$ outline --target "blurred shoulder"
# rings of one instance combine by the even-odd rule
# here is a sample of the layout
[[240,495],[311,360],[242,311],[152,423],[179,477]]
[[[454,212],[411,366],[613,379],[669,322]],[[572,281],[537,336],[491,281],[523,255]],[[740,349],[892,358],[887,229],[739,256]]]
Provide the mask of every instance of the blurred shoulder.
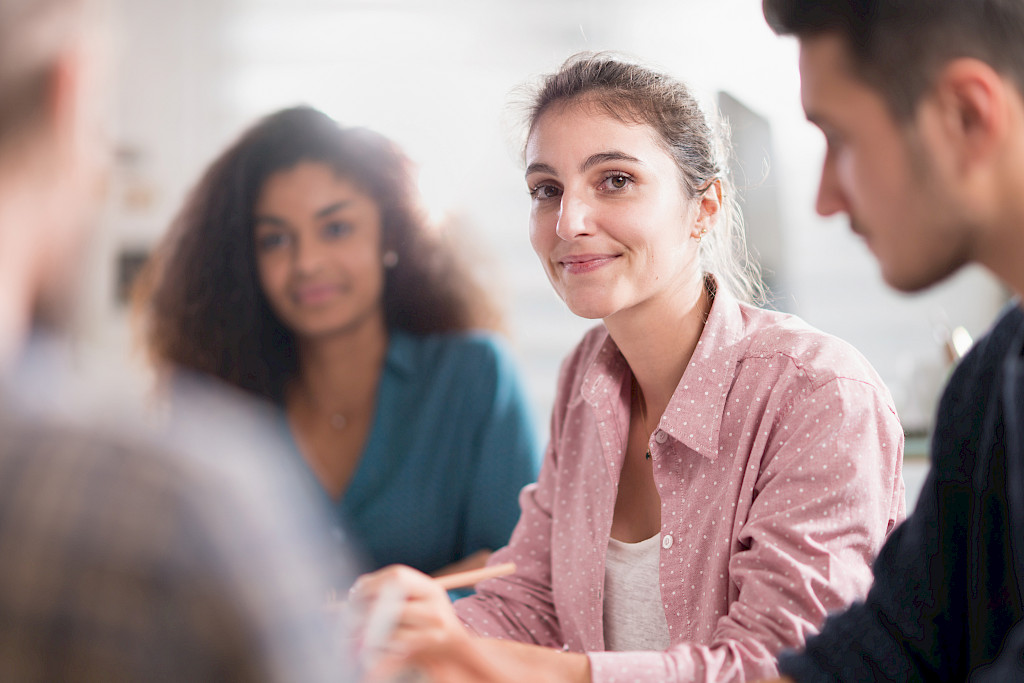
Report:
[[452,365],[461,367],[466,373],[490,368],[503,370],[513,363],[513,356],[506,340],[494,332],[474,330],[462,332],[436,333],[425,335],[416,335],[401,331],[392,332],[392,354],[419,364],[426,364],[436,367],[443,365]]

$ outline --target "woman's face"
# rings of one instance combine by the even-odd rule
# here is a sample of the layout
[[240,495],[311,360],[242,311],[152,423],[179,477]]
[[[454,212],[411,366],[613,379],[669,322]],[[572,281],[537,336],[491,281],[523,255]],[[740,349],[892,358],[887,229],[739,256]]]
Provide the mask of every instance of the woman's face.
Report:
[[351,182],[336,175],[330,166],[318,162],[304,162],[271,175],[265,183],[254,210],[254,237],[257,267],[261,286],[272,308],[285,326],[300,338],[310,339],[353,330],[382,316],[381,301],[384,283],[384,272],[381,256],[381,220],[379,208],[373,199]]
[[643,307],[658,311],[661,304],[672,305],[682,296],[692,306],[693,288],[701,283],[696,237],[713,216],[718,203],[687,198],[676,163],[660,143],[657,132],[647,124],[626,124],[585,105],[571,104],[551,107],[534,125],[526,146],[526,181],[532,197],[530,239],[555,289],[573,312],[583,317],[606,319],[622,311]]

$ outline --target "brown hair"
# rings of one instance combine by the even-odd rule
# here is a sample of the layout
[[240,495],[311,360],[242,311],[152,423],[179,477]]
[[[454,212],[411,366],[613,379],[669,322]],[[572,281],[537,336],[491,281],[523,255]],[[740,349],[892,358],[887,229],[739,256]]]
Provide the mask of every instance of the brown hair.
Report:
[[720,285],[744,301],[763,302],[765,293],[756,263],[749,257],[743,233],[741,214],[729,179],[724,131],[718,133],[686,85],[674,78],[618,56],[606,53],[579,53],[569,58],[556,73],[544,77],[533,99],[529,114],[530,132],[543,113],[554,106],[567,104],[591,106],[608,115],[625,122],[646,124],[655,129],[663,146],[676,162],[684,189],[690,198],[697,198],[717,180],[721,182],[723,201],[716,225],[701,241],[701,264],[705,272],[713,273]]
[[771,28],[780,35],[794,35],[800,38],[830,33],[840,36],[848,46],[852,66],[863,81],[878,90],[897,119],[906,122],[913,116],[917,103],[932,83],[935,75],[946,62],[959,57],[972,57],[985,62],[1013,80],[1019,90],[1024,92],[1024,4],[1018,0],[859,0],[763,0],[763,13]]
[[497,309],[442,237],[428,231],[407,157],[392,141],[368,129],[340,127],[331,117],[305,106],[279,111],[260,120],[214,161],[196,186],[140,278],[135,297],[147,348],[156,362],[213,375],[241,389],[275,401],[282,400],[285,385],[299,369],[294,335],[273,313],[258,281],[253,234],[253,210],[268,176],[307,161],[322,162],[369,194],[381,209],[382,249],[396,252],[399,265],[386,271],[382,304],[387,326],[421,334],[501,327]]

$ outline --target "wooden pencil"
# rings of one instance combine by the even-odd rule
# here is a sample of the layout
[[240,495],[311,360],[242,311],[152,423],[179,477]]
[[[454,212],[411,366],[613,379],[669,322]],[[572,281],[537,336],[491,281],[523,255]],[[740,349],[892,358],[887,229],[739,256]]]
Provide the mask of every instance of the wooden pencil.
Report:
[[516,569],[515,563],[510,562],[441,576],[433,579],[446,590],[452,590],[460,588],[470,587],[484,580],[506,576],[514,573]]

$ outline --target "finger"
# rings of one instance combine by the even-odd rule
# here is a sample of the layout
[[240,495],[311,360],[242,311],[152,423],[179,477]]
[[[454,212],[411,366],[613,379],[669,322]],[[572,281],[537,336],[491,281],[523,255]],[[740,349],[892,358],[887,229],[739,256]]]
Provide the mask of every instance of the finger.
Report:
[[407,594],[414,596],[422,594],[428,594],[436,590],[433,580],[425,574],[405,565],[391,565],[375,572],[363,575],[358,578],[350,590],[350,595],[355,597],[372,599],[380,590],[383,585],[396,582],[401,584]]
[[438,605],[432,601],[407,601],[396,623],[396,628],[402,628],[414,630],[419,629],[427,630],[436,629],[459,633],[466,632],[461,622],[457,617],[450,603]]

